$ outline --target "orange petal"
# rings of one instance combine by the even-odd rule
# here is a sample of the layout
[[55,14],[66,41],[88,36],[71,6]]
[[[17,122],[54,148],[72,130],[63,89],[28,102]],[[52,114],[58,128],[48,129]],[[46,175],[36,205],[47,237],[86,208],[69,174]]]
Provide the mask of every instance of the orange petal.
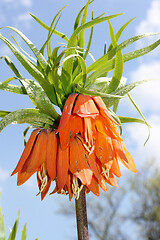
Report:
[[69,148],[67,148],[64,150],[62,150],[61,145],[60,147],[60,143],[58,147],[57,164],[57,186],[59,190],[63,189],[64,185],[66,184],[68,172],[69,166]]
[[[47,193],[51,184],[51,179],[48,177],[49,178],[46,185],[43,190],[41,193],[40,191],[41,195],[41,200],[43,200]],[[39,191],[41,188],[41,182],[37,173],[37,183],[38,181]]]
[[17,185],[19,186],[26,182],[35,172],[36,171],[28,173],[26,172],[18,172],[17,181]]
[[123,144],[124,151],[128,161],[129,165],[129,169],[134,172],[136,173],[137,171],[134,161],[132,157],[128,151],[123,141],[122,145]]
[[113,172],[113,174],[114,174],[118,177],[122,176],[121,175],[121,174],[118,162],[116,158],[114,158],[113,163],[111,167],[111,172]]
[[89,96],[81,94],[80,93],[75,103],[74,110],[73,109],[73,114],[76,114],[81,117],[90,117],[95,118],[99,113],[99,112],[92,98]]
[[108,118],[117,125],[119,124],[113,119],[113,118],[107,108],[105,104],[100,96],[92,96],[93,99],[97,105],[99,107],[100,111],[104,117],[108,119]]
[[38,169],[46,160],[46,156],[47,138],[47,132],[46,130],[42,130],[39,134],[37,138],[36,142],[32,151],[25,163],[22,169],[22,172],[32,172]]
[[82,135],[83,133],[83,119],[78,116],[74,116],[72,115],[71,114],[70,119],[66,125],[65,128],[62,129],[59,133],[60,138],[61,148],[64,149],[69,146],[70,143],[74,137],[74,136],[80,132]]
[[61,131],[66,125],[70,118],[72,111],[75,100],[78,94],[74,93],[70,95],[66,101],[64,107],[60,120],[59,126],[58,127],[57,132]]
[[112,138],[116,138],[118,140],[122,140],[122,138],[120,136],[117,126],[110,121],[110,119],[107,119],[100,115],[95,118],[95,123],[97,130],[103,134],[110,136]]
[[106,135],[102,134],[98,132],[97,131],[96,143],[96,147],[95,149],[97,158],[101,161],[101,163],[105,164],[108,163],[108,162],[113,160],[115,153],[114,155],[114,150],[112,144],[111,138]]
[[97,167],[96,160],[95,161],[96,158],[94,153],[90,154],[92,155],[88,155],[88,162],[90,166],[90,167],[98,181],[101,179],[101,175],[100,174]]
[[80,137],[75,137],[72,141],[70,145],[70,164],[69,168],[72,173],[74,173],[78,171],[80,171],[84,169],[89,169],[89,167],[87,163],[86,152],[86,151],[81,140],[79,138],[81,137],[79,136]]
[[31,135],[27,143],[20,159],[14,171],[13,171],[11,175],[13,175],[22,169],[23,166],[31,151],[35,141],[38,133],[41,130],[39,129],[35,129],[31,134]]
[[58,137],[55,132],[56,131],[50,131],[50,129],[47,133],[48,137],[46,153],[46,164],[48,175],[50,176],[51,180],[54,180],[56,176],[56,166],[57,150],[57,137]]
[[70,202],[73,196],[72,185],[72,175],[69,171],[67,179],[67,183],[66,183],[68,191],[69,196],[69,200]]
[[99,196],[99,188],[98,183],[94,175],[93,175],[90,185],[87,186],[87,188],[91,191],[97,196]]
[[74,175],[81,180],[82,184],[87,186],[88,185],[92,182],[91,181],[93,173],[90,169],[84,169],[79,172],[75,172]]
[[116,179],[111,172],[110,170],[109,175],[109,180],[108,178],[107,183],[111,185],[111,186],[115,186],[118,187],[117,180]]

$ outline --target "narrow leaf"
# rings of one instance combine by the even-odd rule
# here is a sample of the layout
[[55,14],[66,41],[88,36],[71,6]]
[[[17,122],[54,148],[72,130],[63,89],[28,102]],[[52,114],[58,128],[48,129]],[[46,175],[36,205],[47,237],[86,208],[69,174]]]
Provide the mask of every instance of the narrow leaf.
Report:
[[49,66],[47,62],[43,56],[35,46],[22,32],[15,28],[10,26],[6,26],[6,28],[8,28],[12,30],[18,34],[25,42],[29,47],[34,54],[41,65],[41,66],[44,70],[48,69],[46,68],[49,67]]
[[18,94],[27,94],[25,88],[24,87],[10,84],[2,83],[0,81],[0,90],[2,90]]
[[91,91],[84,88],[83,88],[77,84],[75,87],[79,92],[86,95],[95,96],[100,96],[106,99],[119,99],[124,97],[122,96],[115,95],[103,93],[101,92]]
[[4,60],[5,60],[7,64],[17,77],[22,77],[22,76],[11,60],[8,56],[2,56],[0,59],[4,58]]
[[0,118],[2,118],[11,112],[7,111],[0,110]]
[[15,222],[9,237],[8,240],[15,240],[17,232],[19,221],[20,213],[20,209],[18,212],[18,215]]
[[46,114],[42,113],[37,109],[21,109],[10,113],[3,117],[3,118],[0,122],[0,132],[7,126],[10,124],[16,124],[29,123],[33,121],[34,122],[48,124],[53,125],[53,123],[54,119],[52,119]]
[[21,82],[25,88],[26,91],[31,100],[35,106],[43,112],[53,117],[53,118],[57,118],[57,114],[58,115],[53,106],[50,100],[41,86],[36,82],[32,80],[28,79],[20,79]]
[[21,240],[26,240],[27,236],[27,222],[24,226],[23,230],[22,231],[22,235]]
[[[50,29],[50,27],[48,26],[35,16],[34,15],[30,13],[31,16],[44,28],[49,31]],[[68,41],[67,35],[66,37],[65,34],[62,33],[57,31],[58,30],[53,29],[53,33],[58,36],[65,40],[67,43]]]
[[[116,14],[118,15],[113,15],[100,18],[92,20],[82,25],[75,30],[71,36],[68,43],[68,48],[70,47],[74,48],[76,46],[77,40],[77,36],[80,32],[84,30],[92,27],[97,24],[98,24],[107,20],[118,16],[122,14]],[[71,85],[72,79],[73,62],[74,61],[70,59],[69,61],[65,62],[64,66],[63,64],[62,72],[63,78],[62,77],[63,82],[62,83],[64,87],[66,90],[66,92],[70,92]],[[66,57],[75,53],[75,51],[76,50],[72,49],[66,53],[65,57]]]
[[[106,92],[106,93],[110,93],[114,91],[118,86],[122,77],[123,69],[123,56],[121,51],[118,51],[116,54],[115,63],[115,67],[114,71],[113,76],[110,83],[108,88]],[[110,32],[111,39],[113,47],[114,47],[118,46],[115,35],[114,36],[114,32],[111,24],[109,20],[108,21]]]
[[5,227],[4,223],[3,214],[0,206],[0,240],[6,240],[5,231]]

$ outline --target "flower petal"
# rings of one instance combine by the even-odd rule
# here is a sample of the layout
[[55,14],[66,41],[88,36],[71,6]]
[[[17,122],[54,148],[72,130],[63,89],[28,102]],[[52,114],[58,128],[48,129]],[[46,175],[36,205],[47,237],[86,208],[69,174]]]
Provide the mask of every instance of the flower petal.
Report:
[[57,136],[55,132],[56,131],[51,131],[50,129],[47,133],[48,137],[46,153],[46,164],[48,175],[50,176],[51,180],[54,180],[56,177],[56,166],[57,150]]
[[134,172],[136,173],[137,171],[134,161],[132,157],[128,151],[124,143],[125,142],[122,142],[125,154],[127,158],[129,165],[129,169]]
[[92,194],[96,194],[94,195],[99,196],[99,186],[97,181],[94,175],[93,175],[90,185],[87,186],[88,189],[94,193]]
[[37,138],[36,142],[32,151],[25,163],[22,169],[22,172],[32,172],[38,169],[46,160],[46,156],[47,138],[47,132],[46,130],[42,130],[39,134]]
[[90,96],[79,94],[79,95],[75,103],[74,110],[73,109],[73,114],[76,114],[81,117],[90,117],[95,118],[99,113],[99,112],[93,100]]
[[74,175],[81,180],[82,184],[87,186],[88,185],[92,182],[91,181],[93,173],[90,169],[84,169],[79,172],[75,172]]
[[65,185],[67,180],[69,165],[69,148],[67,148],[64,150],[62,150],[61,145],[60,147],[60,143],[58,146],[57,163],[57,186],[59,190],[63,189],[63,188]]
[[22,171],[18,172],[17,181],[17,185],[19,186],[26,182],[35,172],[36,171],[28,173],[26,172],[20,172]]
[[102,164],[105,164],[110,161],[114,159],[115,154],[114,151],[112,144],[111,138],[106,135],[102,134],[98,132],[97,134],[96,141],[96,146],[95,150],[97,158],[101,161]]
[[100,109],[100,113],[106,118],[108,119],[108,118],[117,125],[119,125],[113,118],[109,112],[106,106],[101,97],[97,96],[92,96],[92,98],[99,108]]
[[61,117],[59,125],[57,131],[58,132],[60,131],[65,127],[69,120],[72,112],[74,103],[76,98],[78,94],[74,93],[70,95],[66,101],[64,107]]
[[80,135],[79,137],[75,137],[72,141],[70,145],[70,164],[69,168],[70,170],[73,174],[78,171],[80,171],[84,169],[89,169],[89,167],[87,163],[87,161],[86,152],[82,142],[82,138],[80,138]]
[[30,153],[32,149],[38,133],[41,130],[39,129],[35,129],[31,134],[31,135],[25,147],[21,157],[15,169],[12,173],[11,176],[13,175],[22,169],[23,166]]

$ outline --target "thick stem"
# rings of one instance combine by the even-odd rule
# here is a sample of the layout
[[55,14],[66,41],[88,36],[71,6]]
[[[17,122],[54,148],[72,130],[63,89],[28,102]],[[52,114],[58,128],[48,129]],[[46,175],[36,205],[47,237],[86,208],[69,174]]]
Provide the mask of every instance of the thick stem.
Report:
[[87,214],[86,203],[85,190],[85,189],[84,186],[80,193],[79,198],[78,200],[75,200],[76,212],[77,226],[78,240],[89,240],[88,229]]

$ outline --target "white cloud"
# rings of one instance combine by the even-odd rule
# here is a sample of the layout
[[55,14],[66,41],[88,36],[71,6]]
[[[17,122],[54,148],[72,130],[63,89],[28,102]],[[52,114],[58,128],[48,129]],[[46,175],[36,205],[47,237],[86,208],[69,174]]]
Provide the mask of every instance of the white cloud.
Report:
[[140,24],[137,28],[136,30],[138,34],[140,34],[146,32],[160,32],[160,1],[158,0],[152,0],[151,3],[151,7],[148,9],[146,17]]
[[23,6],[30,7],[32,6],[32,0],[20,0],[20,1]]
[[12,4],[13,2],[14,6],[15,7],[22,6],[27,7],[31,7],[32,5],[32,1],[34,0],[15,0],[17,1],[11,0],[1,0],[0,3],[1,4],[8,4],[8,3]]
[[[136,28],[136,33],[137,35],[145,33],[160,33],[160,1],[158,0],[152,0],[151,3],[150,7],[147,12],[145,17]],[[144,38],[138,41],[137,40],[137,44],[138,48],[143,48],[143,47],[153,43],[155,41],[159,39],[159,35],[158,35],[156,36],[155,36]],[[149,54],[147,56],[148,60],[151,57],[159,57],[160,53],[160,48],[158,48]]]
[[160,61],[151,61],[148,63],[144,63],[139,66],[139,68],[132,72],[131,73],[131,81],[133,82],[141,80],[150,79],[159,79],[157,80],[152,80],[139,86],[134,90],[133,94],[136,100],[142,111],[149,111],[153,113],[155,113],[158,111],[160,111],[160,80]]
[[30,26],[30,25],[32,18],[28,13],[23,13],[25,14],[21,14],[17,16],[16,21],[17,25],[23,24],[22,25],[24,26],[22,27],[29,28]]

